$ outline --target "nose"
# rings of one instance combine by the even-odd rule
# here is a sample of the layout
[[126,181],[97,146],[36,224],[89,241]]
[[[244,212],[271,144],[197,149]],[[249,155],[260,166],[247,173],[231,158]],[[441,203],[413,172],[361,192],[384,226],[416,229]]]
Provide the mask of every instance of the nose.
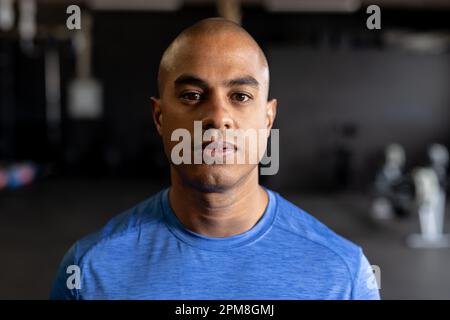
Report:
[[211,94],[209,103],[205,105],[205,112],[202,121],[203,130],[214,129],[221,130],[232,129],[234,126],[234,122],[227,101],[226,97],[222,97],[217,94]]

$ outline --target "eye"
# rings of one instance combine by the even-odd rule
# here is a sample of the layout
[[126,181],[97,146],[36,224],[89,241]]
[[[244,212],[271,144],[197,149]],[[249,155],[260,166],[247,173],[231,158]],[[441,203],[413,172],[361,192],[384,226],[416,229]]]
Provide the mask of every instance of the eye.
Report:
[[192,92],[192,91],[190,92],[185,92],[180,95],[180,97],[181,99],[189,102],[193,102],[201,100],[201,94],[197,92]]
[[250,100],[251,98],[251,96],[245,93],[233,93],[231,96],[232,100],[234,100],[240,102],[246,102]]

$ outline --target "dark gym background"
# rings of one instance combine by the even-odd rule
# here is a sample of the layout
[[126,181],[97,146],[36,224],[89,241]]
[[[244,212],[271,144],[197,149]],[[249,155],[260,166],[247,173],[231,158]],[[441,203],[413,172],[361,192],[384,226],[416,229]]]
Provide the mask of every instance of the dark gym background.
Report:
[[[406,236],[419,230],[417,213],[413,212],[406,217],[379,222],[370,218],[371,189],[376,171],[383,165],[383,150],[389,143],[396,142],[404,146],[406,153],[406,170],[426,164],[426,151],[431,142],[450,146],[450,2],[445,0],[324,1],[302,0],[256,1],[241,1],[242,24],[258,41],[268,57],[271,73],[271,96],[278,99],[278,113],[275,127],[280,129],[280,170],[276,176],[262,177],[262,182],[312,214],[342,235],[362,246],[371,263],[381,267],[381,294],[383,299],[450,299],[450,249],[410,249],[403,243]],[[161,9],[163,1],[37,1],[37,32],[32,49],[25,50],[15,29],[0,32],[0,166],[30,160],[40,168],[32,184],[21,187],[0,189],[0,299],[46,299],[57,267],[64,253],[74,241],[100,227],[113,216],[168,185],[168,165],[152,121],[149,96],[156,94],[156,75],[160,56],[169,43],[182,29],[203,18],[218,15],[217,2],[204,0],[168,1],[175,4],[172,10]],[[99,118],[88,120],[71,118],[67,110],[67,85],[75,75],[76,58],[70,36],[68,29],[61,38],[55,30],[59,27],[65,28],[67,6],[76,3],[92,15],[92,74],[103,85],[103,112]],[[59,52],[61,87],[61,122],[58,128],[49,128],[46,112],[45,53],[52,47]],[[381,8],[381,30],[366,29],[367,9],[368,4],[379,4]],[[270,9],[275,2],[286,10]]]

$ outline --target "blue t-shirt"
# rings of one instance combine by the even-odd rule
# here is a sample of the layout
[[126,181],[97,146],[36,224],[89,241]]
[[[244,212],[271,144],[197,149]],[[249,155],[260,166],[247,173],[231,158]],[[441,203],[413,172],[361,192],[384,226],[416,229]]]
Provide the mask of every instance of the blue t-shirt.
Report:
[[231,237],[214,238],[195,233],[183,226],[171,208],[168,197],[168,189],[164,189],[131,209],[115,217],[99,231],[76,242],[66,254],[59,268],[51,293],[51,299],[260,299],[379,299],[375,277],[369,264],[360,247],[339,236],[310,215],[271,190],[265,189],[269,196],[268,206],[259,221],[248,231]]

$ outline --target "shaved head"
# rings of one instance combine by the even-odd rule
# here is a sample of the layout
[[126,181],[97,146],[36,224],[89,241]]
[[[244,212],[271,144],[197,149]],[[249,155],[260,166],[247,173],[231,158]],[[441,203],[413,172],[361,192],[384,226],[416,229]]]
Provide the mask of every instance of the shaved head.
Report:
[[160,97],[163,93],[164,87],[168,72],[174,70],[177,62],[184,59],[188,59],[197,53],[208,50],[213,46],[221,50],[229,48],[237,45],[243,49],[251,50],[264,70],[266,83],[268,90],[269,70],[267,60],[264,53],[260,47],[250,34],[238,24],[223,18],[207,18],[196,23],[183,31],[176,37],[165,51],[161,59],[158,72],[158,89]]

